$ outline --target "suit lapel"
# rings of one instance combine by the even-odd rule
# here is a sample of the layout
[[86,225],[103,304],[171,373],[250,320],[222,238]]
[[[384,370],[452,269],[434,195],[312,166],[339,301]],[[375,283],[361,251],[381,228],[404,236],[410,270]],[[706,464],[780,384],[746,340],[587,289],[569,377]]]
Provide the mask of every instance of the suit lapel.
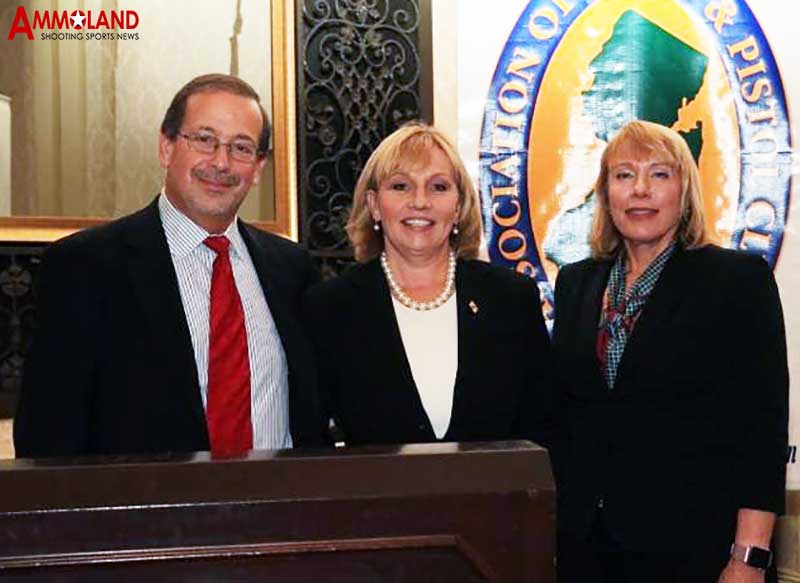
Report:
[[665,266],[650,296],[644,306],[631,335],[626,344],[622,359],[620,362],[615,390],[625,391],[627,378],[650,357],[649,351],[661,344],[656,340],[685,296],[681,289],[685,284],[686,254],[679,246]]
[[386,395],[387,410],[390,414],[406,417],[405,422],[413,427],[424,426],[424,430],[430,440],[436,439],[434,432],[419,395],[405,350],[396,317],[390,291],[378,261],[374,260],[359,268],[354,275],[353,283],[357,288],[356,297],[361,299],[363,316],[353,323],[361,322],[366,328],[359,332],[373,345],[380,348],[372,353],[370,368],[380,375]]
[[178,285],[177,278],[162,225],[156,199],[153,203],[132,217],[127,226],[125,237],[128,250],[128,276],[134,295],[142,306],[154,351],[161,354],[168,367],[164,372],[170,394],[187,402],[187,409],[198,421],[204,432],[206,427],[193,348]]
[[613,262],[613,260],[599,262],[589,275],[585,292],[582,297],[579,319],[579,330],[580,354],[588,355],[591,363],[589,381],[589,387],[607,394],[608,388],[597,358],[597,348],[598,326],[602,308],[603,300]]
[[478,386],[470,380],[483,378],[483,374],[473,368],[481,365],[481,343],[486,341],[487,335],[484,325],[486,309],[482,315],[480,307],[490,300],[481,293],[487,287],[481,285],[481,275],[475,270],[470,262],[459,261],[456,273],[458,343],[458,366],[455,382],[451,418],[445,440],[449,439],[451,435],[466,434],[468,420],[474,417],[474,413],[467,410],[466,404],[474,401],[470,396],[473,391],[486,391],[486,386]]

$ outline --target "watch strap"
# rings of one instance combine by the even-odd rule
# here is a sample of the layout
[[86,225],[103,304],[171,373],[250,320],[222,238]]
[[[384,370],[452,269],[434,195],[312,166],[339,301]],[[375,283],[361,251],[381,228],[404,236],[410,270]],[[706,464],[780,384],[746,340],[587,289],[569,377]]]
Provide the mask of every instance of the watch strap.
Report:
[[735,543],[731,545],[730,556],[750,566],[760,569],[765,570],[771,565],[773,558],[773,553],[768,549],[755,546],[746,546]]

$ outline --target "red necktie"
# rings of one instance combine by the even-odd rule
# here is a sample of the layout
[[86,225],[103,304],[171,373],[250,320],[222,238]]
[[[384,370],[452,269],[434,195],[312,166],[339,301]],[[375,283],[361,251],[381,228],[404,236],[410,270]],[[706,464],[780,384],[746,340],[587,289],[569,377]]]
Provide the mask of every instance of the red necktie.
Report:
[[252,434],[250,388],[250,371],[247,340],[242,303],[234,281],[229,254],[230,241],[222,235],[205,239],[204,244],[216,252],[211,280],[208,385],[206,415],[212,453],[230,455],[241,454],[252,448]]

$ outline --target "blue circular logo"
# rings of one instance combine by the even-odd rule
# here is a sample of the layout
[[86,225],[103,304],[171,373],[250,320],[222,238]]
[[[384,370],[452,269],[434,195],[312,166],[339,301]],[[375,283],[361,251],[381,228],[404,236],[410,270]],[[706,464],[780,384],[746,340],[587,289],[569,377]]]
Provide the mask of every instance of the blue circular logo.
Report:
[[644,118],[673,128],[686,139],[700,169],[708,231],[719,244],[760,254],[774,267],[780,252],[787,215],[791,182],[791,148],[790,127],[782,83],[768,42],[744,0],[702,1],[685,0],[601,2],[569,0],[530,0],[508,38],[494,73],[484,114],[480,146],[480,190],[486,235],[491,261],[534,277],[540,287],[545,317],[552,319],[553,283],[559,267],[589,256],[588,235],[594,208],[593,186],[604,144],[628,121]]

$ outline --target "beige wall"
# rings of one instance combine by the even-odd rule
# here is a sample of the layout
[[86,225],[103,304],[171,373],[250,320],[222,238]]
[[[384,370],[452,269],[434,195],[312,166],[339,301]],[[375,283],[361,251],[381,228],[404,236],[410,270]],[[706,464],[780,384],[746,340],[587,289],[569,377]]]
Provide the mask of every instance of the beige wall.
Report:
[[431,7],[431,34],[433,41],[432,59],[433,77],[433,106],[434,124],[447,135],[454,144],[458,144],[458,114],[457,101],[458,89],[457,66],[457,44],[458,0],[432,0]]
[[[116,139],[117,160],[115,178],[120,202],[114,214],[146,204],[160,186],[162,174],[156,156],[156,132],[171,98],[184,83],[195,76],[210,72],[235,73],[253,85],[261,96],[267,111],[271,111],[270,25],[269,2],[262,0],[241,0],[241,30],[236,36],[239,51],[235,53],[230,42],[237,25],[236,0],[218,1],[198,3],[194,0],[139,0],[134,5],[140,17],[140,40],[117,43],[117,102]],[[246,201],[241,214],[247,217],[273,218],[274,212],[270,197],[250,196]],[[271,161],[261,184],[272,185]],[[259,199],[268,200],[270,204],[260,205]]]
[[[267,111],[271,111],[270,5],[268,0],[229,0],[198,3],[193,0],[140,0],[128,5],[114,0],[81,0],[75,6],[89,10],[136,9],[140,19],[136,40],[28,40],[22,35],[0,44],[0,63],[18,63],[15,67],[0,66],[0,92],[13,97],[12,207],[15,215],[119,216],[137,209],[151,200],[161,186],[162,174],[156,154],[158,128],[165,110],[178,88],[195,75],[211,72],[234,73],[251,83],[262,97]],[[250,196],[242,213],[247,218],[274,218],[272,163],[270,158],[258,196]],[[58,0],[25,0],[0,4],[0,30],[9,30],[18,5],[23,5],[29,10],[63,8]]]
[[11,459],[14,457],[14,453],[12,439],[12,420],[0,419],[0,459]]
[[779,518],[777,526],[777,550],[780,583],[800,583],[800,492],[795,491],[790,494],[790,503],[787,509],[787,515]]

